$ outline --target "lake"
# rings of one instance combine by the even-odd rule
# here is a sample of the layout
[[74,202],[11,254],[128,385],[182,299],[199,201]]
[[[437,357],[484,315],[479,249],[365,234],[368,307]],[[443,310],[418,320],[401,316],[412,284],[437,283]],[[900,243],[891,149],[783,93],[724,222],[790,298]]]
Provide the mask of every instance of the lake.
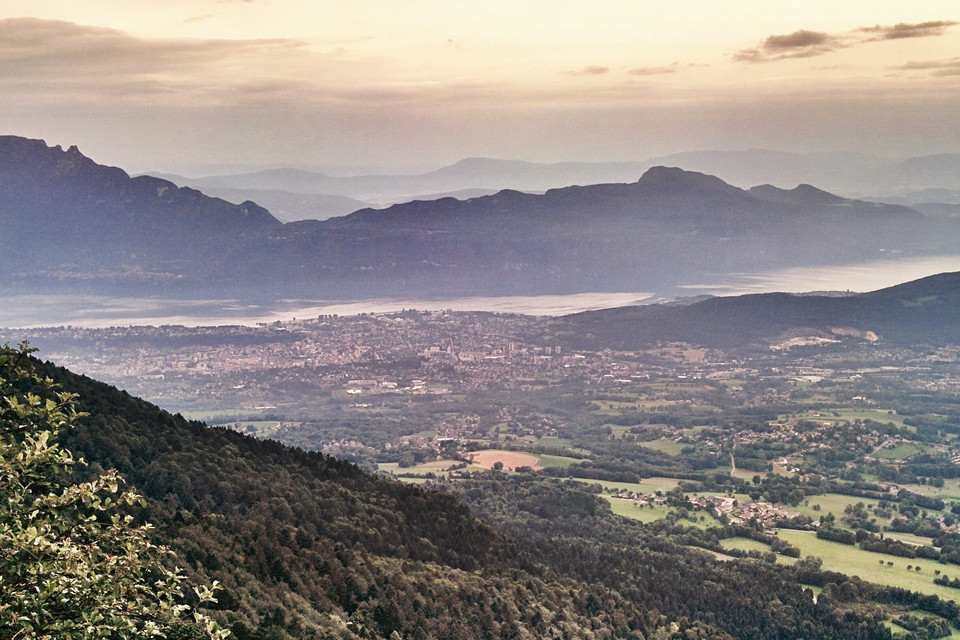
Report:
[[684,285],[683,288],[693,294],[736,295],[779,291],[784,292],[840,291],[861,292],[873,291],[940,273],[960,271],[960,254],[918,258],[897,258],[837,266],[784,269],[761,273],[724,275],[719,281]]
[[89,328],[115,326],[174,324],[188,326],[243,325],[316,317],[320,315],[356,315],[362,313],[384,313],[412,309],[429,310],[482,311],[557,316],[589,310],[642,304],[654,294],[641,292],[617,293],[596,292],[562,295],[483,297],[467,297],[437,300],[423,299],[394,299],[384,298],[349,301],[284,300],[268,306],[243,303],[233,300],[181,300],[161,298],[115,298],[82,295],[30,296],[8,296],[0,298],[0,327],[13,328],[68,325]]
[[[91,328],[113,326],[178,324],[187,326],[246,325],[335,314],[346,315],[393,312],[405,309],[479,311],[556,316],[589,310],[641,304],[659,299],[653,292],[589,292],[564,295],[469,297],[442,299],[285,300],[267,306],[245,303],[235,300],[181,300],[166,298],[109,297],[86,295],[29,296],[0,296],[0,327],[13,328],[68,325]],[[760,273],[732,274],[685,285],[681,288],[690,294],[734,295],[777,291],[794,292],[825,291],[871,291],[938,273],[960,271],[960,254],[922,258],[905,258],[827,267],[786,269]]]

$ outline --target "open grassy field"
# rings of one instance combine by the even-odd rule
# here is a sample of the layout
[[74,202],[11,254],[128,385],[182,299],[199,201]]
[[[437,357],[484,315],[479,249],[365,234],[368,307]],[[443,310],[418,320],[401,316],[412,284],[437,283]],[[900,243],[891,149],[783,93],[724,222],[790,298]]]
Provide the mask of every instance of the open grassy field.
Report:
[[622,425],[608,424],[604,426],[610,427],[609,428],[612,436],[616,437],[620,437],[632,429],[633,427],[629,425]]
[[[183,410],[178,412],[184,417],[189,420],[195,420],[205,422],[209,425],[232,425],[239,421],[240,423],[260,422],[259,417],[264,412],[241,407],[211,410],[207,409],[201,410]],[[225,421],[224,417],[230,417]]]
[[683,431],[684,435],[693,435],[698,434],[708,429],[713,428],[713,425],[700,425],[689,428]]
[[[794,417],[805,420],[828,423],[841,422],[852,422],[856,420],[870,420],[884,424],[891,423],[899,427],[904,427],[903,417],[898,415],[895,411],[886,409],[856,408],[842,408],[834,410],[808,410],[802,413],[798,413]],[[784,421],[792,416],[781,415],[780,420]]]
[[687,546],[686,549],[691,549],[710,554],[716,559],[720,561],[731,561],[736,559],[735,557],[714,551],[713,550],[705,549],[699,547]]
[[[884,626],[891,630],[895,637],[898,635],[906,633],[906,629],[888,620],[883,622]],[[944,635],[943,640],[956,640],[960,639],[960,631],[953,629],[951,635],[945,636]],[[922,617],[930,615],[924,612],[916,612]]]
[[[782,539],[799,547],[803,556],[815,556],[823,560],[824,568],[853,576],[858,576],[864,580],[884,585],[896,586],[928,594],[936,595],[947,600],[960,601],[960,590],[933,584],[936,569],[952,577],[960,577],[960,568],[925,559],[909,559],[861,550],[857,547],[816,538],[815,532],[788,530],[780,530],[779,535]],[[920,566],[920,571],[906,569],[908,565],[912,567]],[[894,566],[889,566],[887,562],[892,562]]]
[[654,399],[640,400],[636,403],[636,408],[641,409],[649,409],[657,407],[668,407],[677,405],[679,401],[659,398],[652,398]]
[[766,552],[770,551],[770,546],[764,543],[747,538],[737,537],[722,540],[720,544],[726,549],[734,549],[744,551],[749,551],[754,550],[762,552]]
[[[869,506],[875,506],[878,501],[867,498],[830,493],[832,494],[816,495],[810,496],[802,503],[794,507],[789,508],[809,516],[815,519],[832,512],[838,519],[843,516],[845,508],[861,502]],[[817,504],[820,508],[819,511],[814,508]]]
[[530,436],[528,440],[529,442],[539,444],[546,447],[568,448],[572,445],[572,440],[567,438],[561,438],[553,436],[545,436],[537,439],[535,436]]
[[640,506],[636,505],[630,500],[619,499],[611,496],[605,496],[610,503],[612,511],[618,515],[643,522],[653,522],[665,518],[672,510],[672,508],[664,505],[650,505]]
[[923,451],[923,448],[913,443],[903,443],[891,448],[882,448],[874,451],[872,455],[877,458],[895,460],[903,460]]
[[[845,508],[849,505],[854,505],[861,502],[868,506],[875,506],[878,501],[873,499],[839,494],[810,495],[804,502],[791,509],[810,516],[815,519],[828,513],[833,513],[839,519],[843,516]],[[876,518],[879,525],[887,525],[891,522],[892,518]],[[925,514],[938,513],[934,511],[921,508],[921,512]],[[815,510],[815,505],[821,506],[819,511]]]
[[666,439],[659,439],[657,440],[649,441],[640,443],[643,447],[661,452],[673,456],[679,455],[686,445]]
[[[653,522],[664,518],[675,509],[665,505],[637,505],[631,500],[622,499],[611,496],[604,496],[610,503],[613,512],[618,515],[643,522]],[[691,519],[679,521],[684,524],[704,529],[722,525],[717,519],[703,511],[691,512]]]
[[637,408],[637,403],[635,402],[614,401],[606,400],[598,400],[593,402],[599,407],[599,413],[603,415],[618,415],[625,410],[629,410]]
[[904,427],[903,417],[897,414],[895,410],[885,409],[874,409],[848,408],[839,410],[840,417],[835,419],[846,421],[853,421],[857,419],[864,420],[872,420],[884,424],[891,423],[899,427]]
[[[742,538],[738,537],[721,540],[720,545],[727,549],[736,549],[744,551],[756,550],[762,552],[770,552],[771,549],[769,545],[747,538]],[[781,564],[792,565],[799,559],[791,557],[777,554],[777,562]]]
[[492,469],[497,462],[503,463],[503,470],[510,471],[522,466],[528,466],[536,469],[540,469],[540,458],[534,455],[512,451],[500,450],[483,450],[467,454],[470,458],[472,462],[472,466],[487,469]]
[[892,532],[885,532],[884,537],[902,541],[906,543],[918,545],[932,545],[932,538],[918,536],[910,533]]
[[418,484],[416,485],[424,484],[430,480],[429,478],[422,476],[397,476],[396,479],[404,483],[411,484]]
[[935,487],[927,485],[913,484],[907,484],[899,485],[903,488],[913,492],[932,497],[938,497],[945,500],[955,500],[960,501],[960,478],[951,478],[945,480],[943,487]]
[[672,478],[664,478],[652,477],[643,479],[641,483],[636,483],[582,479],[573,479],[589,484],[599,484],[605,489],[616,491],[628,491],[640,494],[653,494],[657,491],[666,492],[674,488],[678,485],[679,481]]
[[547,455],[539,455],[540,465],[543,468],[564,468],[575,464],[579,464],[582,460],[575,458],[563,456]]
[[217,412],[213,412],[205,410],[184,410],[179,412],[183,417],[189,420],[207,421],[209,424],[221,424],[218,422],[209,422],[211,419],[215,419],[219,415],[226,415],[228,411]]

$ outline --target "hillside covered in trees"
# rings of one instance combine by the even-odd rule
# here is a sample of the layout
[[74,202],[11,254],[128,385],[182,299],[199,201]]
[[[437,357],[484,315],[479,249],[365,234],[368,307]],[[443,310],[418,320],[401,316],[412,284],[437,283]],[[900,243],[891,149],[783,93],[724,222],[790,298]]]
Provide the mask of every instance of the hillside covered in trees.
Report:
[[78,407],[89,414],[75,429],[63,434],[62,444],[91,463],[86,474],[113,467],[149,500],[136,517],[157,524],[157,540],[175,549],[180,566],[195,582],[219,581],[223,586],[212,614],[238,638],[390,637],[392,633],[417,638],[552,637],[616,637],[648,637],[667,622],[639,603],[630,603],[610,590],[555,576],[531,561],[516,543],[470,515],[469,510],[453,496],[376,477],[348,463],[185,420],[103,384],[45,365],[42,370],[81,395]]
[[[149,500],[135,515],[157,525],[157,540],[172,547],[188,577],[204,584],[217,580],[224,585],[210,614],[238,638],[400,637],[433,638],[633,637],[638,638],[888,638],[889,632],[857,607],[815,603],[796,574],[750,560],[722,563],[689,546],[688,531],[646,527],[617,520],[603,501],[583,489],[547,479],[518,477],[508,481],[495,474],[457,489],[490,524],[477,519],[455,496],[374,476],[346,462],[183,419],[101,383],[43,363],[40,370],[80,396],[79,408],[89,414],[61,438],[64,446],[90,461],[86,474],[114,467]],[[848,602],[881,596],[844,578],[813,572],[803,583],[842,582]]]
[[[892,606],[926,611],[957,623],[960,611],[953,603],[820,570],[819,562],[805,560],[784,568],[753,557],[719,562],[705,550],[717,548],[718,536],[742,533],[692,529],[675,520],[647,525],[613,516],[609,504],[586,486],[530,473],[508,475],[492,471],[452,484],[454,493],[404,484],[370,474],[344,461],[186,420],[108,386],[46,363],[38,368],[81,397],[78,408],[89,414],[61,437],[62,444],[91,463],[82,473],[92,475],[114,467],[148,499],[144,507],[133,507],[136,520],[156,523],[156,541],[172,547],[185,574],[195,583],[224,585],[209,613],[238,638],[552,638],[890,638],[879,609]],[[811,596],[810,585],[824,589],[818,601]]]

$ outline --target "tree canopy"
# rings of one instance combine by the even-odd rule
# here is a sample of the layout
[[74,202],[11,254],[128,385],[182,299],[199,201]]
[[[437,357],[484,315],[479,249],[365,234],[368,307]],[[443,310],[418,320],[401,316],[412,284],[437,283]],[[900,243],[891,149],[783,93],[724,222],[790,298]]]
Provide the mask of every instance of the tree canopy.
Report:
[[[138,523],[124,510],[143,501],[135,491],[122,489],[123,479],[114,471],[106,471],[86,481],[76,481],[73,470],[86,464],[57,443],[58,434],[80,416],[75,405],[77,394],[61,391],[52,379],[36,375],[28,346],[0,346],[0,638],[77,639],[169,636],[223,639],[229,634],[184,601],[185,582],[180,570],[173,568],[171,551],[150,541],[151,525]],[[214,600],[212,587],[194,588],[190,596],[193,604]]]

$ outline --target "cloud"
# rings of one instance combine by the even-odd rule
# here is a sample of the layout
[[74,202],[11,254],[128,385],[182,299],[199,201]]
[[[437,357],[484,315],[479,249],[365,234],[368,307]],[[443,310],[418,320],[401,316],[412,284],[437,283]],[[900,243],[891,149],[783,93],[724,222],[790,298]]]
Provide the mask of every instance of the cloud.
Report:
[[928,21],[914,24],[901,23],[891,26],[881,26],[865,27],[857,30],[864,33],[872,34],[870,41],[942,36],[949,27],[957,25],[957,21]]
[[950,59],[929,61],[913,61],[893,68],[902,71],[929,71],[930,75],[943,77],[952,76],[960,76],[960,57]]
[[877,26],[859,28],[852,31],[835,34],[801,29],[790,34],[769,36],[758,46],[740,50],[732,56],[735,61],[750,63],[760,63],[792,58],[803,58],[817,56],[829,53],[838,49],[856,46],[868,42],[875,42],[911,38],[934,37],[943,35],[947,29],[960,23],[940,20],[912,24],[902,23],[891,26]]
[[86,80],[114,84],[149,78],[173,84],[188,77],[197,77],[197,71],[213,71],[224,65],[235,65],[237,60],[288,53],[304,48],[305,42],[287,39],[255,40],[170,40],[137,38],[119,30],[79,25],[70,22],[27,18],[0,20],[0,79],[28,79],[39,82]]
[[628,74],[634,76],[647,76],[665,74],[675,73],[679,67],[679,63],[675,62],[668,66],[646,67],[638,67],[632,68],[627,71]]
[[764,43],[763,48],[769,51],[781,51],[829,47],[833,45],[835,38],[826,33],[803,30],[799,30],[791,34],[785,35],[773,35],[768,37]]
[[763,62],[791,58],[802,58],[820,55],[847,46],[842,38],[823,32],[818,32],[801,29],[790,34],[769,36],[757,47],[742,50],[733,55],[734,60],[742,62]]
[[588,66],[576,71],[565,71],[563,75],[574,76],[602,75],[606,74],[610,71],[609,67],[592,65],[594,66]]

